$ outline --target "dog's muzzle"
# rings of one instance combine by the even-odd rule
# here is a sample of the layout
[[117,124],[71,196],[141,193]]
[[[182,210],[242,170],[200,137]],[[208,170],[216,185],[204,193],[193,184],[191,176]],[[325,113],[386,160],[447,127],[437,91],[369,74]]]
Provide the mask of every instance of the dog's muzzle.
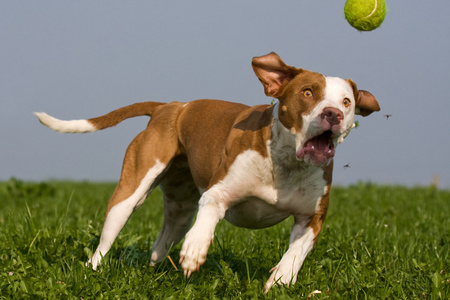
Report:
[[333,134],[331,130],[328,130],[314,137],[307,140],[300,149],[296,152],[297,159],[302,160],[310,164],[317,166],[327,165],[335,155],[335,147],[333,141]]
[[298,149],[296,153],[297,159],[302,160],[312,165],[319,166],[328,165],[331,161],[335,154],[335,150],[334,139],[341,134],[341,125],[344,118],[342,111],[333,107],[326,107],[318,117],[321,130],[320,130],[318,134],[307,140],[300,149]]

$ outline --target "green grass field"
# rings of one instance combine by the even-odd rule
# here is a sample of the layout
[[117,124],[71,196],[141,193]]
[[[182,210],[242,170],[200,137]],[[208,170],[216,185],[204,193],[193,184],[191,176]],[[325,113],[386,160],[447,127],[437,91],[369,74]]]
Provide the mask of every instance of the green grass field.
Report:
[[[268,295],[263,295],[263,286],[269,275],[269,271],[279,260],[287,248],[290,230],[293,221],[289,219],[269,229],[255,231],[233,227],[224,220],[217,228],[214,244],[210,248],[207,261],[199,273],[195,273],[189,280],[167,260],[156,266],[149,266],[151,246],[161,228],[163,204],[159,190],[154,192],[140,210],[136,211],[118,238],[97,272],[85,267],[85,263],[97,245],[102,227],[106,205],[115,186],[109,183],[62,182],[27,183],[13,179],[0,184],[0,299],[267,299],[306,299],[314,290],[322,293],[311,295],[310,299],[450,299],[450,191],[441,191],[432,187],[414,188],[361,184],[345,188],[334,187],[328,216],[318,243],[307,258],[299,274],[298,282],[290,288],[281,287],[273,288]],[[170,256],[178,267],[180,244],[171,251]]]

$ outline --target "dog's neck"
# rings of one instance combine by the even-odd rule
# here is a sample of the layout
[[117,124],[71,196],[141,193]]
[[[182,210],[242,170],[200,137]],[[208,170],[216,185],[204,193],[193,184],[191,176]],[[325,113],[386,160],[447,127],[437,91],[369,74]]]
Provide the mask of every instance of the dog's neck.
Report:
[[[317,168],[297,159],[296,156],[296,136],[279,121],[278,114],[279,105],[277,102],[274,106],[273,112],[272,135],[269,147],[269,151],[273,164],[277,168],[281,168],[278,171],[286,171],[290,172],[295,171],[301,171],[303,172],[307,169],[311,168],[315,169]],[[275,170],[276,173],[279,173]]]

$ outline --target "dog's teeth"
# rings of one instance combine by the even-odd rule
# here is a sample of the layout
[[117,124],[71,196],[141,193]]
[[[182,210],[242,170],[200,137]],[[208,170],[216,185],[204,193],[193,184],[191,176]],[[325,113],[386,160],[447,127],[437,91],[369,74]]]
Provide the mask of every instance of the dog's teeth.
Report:
[[312,149],[315,149],[314,145],[313,147],[312,145]]

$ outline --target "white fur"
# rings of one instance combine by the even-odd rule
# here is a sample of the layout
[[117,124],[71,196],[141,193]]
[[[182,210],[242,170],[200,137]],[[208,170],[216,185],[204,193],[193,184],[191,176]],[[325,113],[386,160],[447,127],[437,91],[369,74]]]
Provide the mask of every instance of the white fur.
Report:
[[140,207],[143,203],[148,195],[150,187],[157,177],[166,167],[166,165],[157,160],[155,165],[151,168],[141,182],[139,186],[133,194],[128,198],[115,205],[109,212],[106,218],[100,239],[100,242],[93,256],[88,263],[92,264],[92,268],[95,270],[100,263],[102,258],[110,249],[113,242],[129,218],[133,211]]
[[84,133],[97,131],[98,129],[92,125],[89,121],[85,120],[74,120],[66,121],[55,118],[45,113],[41,112],[42,113],[35,112],[34,114],[38,117],[41,123],[53,130],[64,133]]
[[[344,131],[342,135],[343,135],[342,140],[349,132],[354,126],[355,111],[356,105],[356,101],[354,97],[353,90],[347,81],[337,77],[326,77],[327,87],[325,91],[325,99],[329,100],[333,102],[336,108],[340,109],[344,114],[344,118],[342,126]],[[349,99],[351,102],[350,106],[346,107],[344,106],[343,101],[345,98]]]
[[307,255],[313,247],[314,243],[313,241],[315,236],[313,232],[312,228],[306,226],[300,222],[296,222],[291,232],[290,245],[288,251],[283,256],[279,263],[271,270],[272,273],[265,285],[265,292],[267,293],[272,286],[276,284],[283,284],[287,285],[294,284],[297,280],[297,275]]

